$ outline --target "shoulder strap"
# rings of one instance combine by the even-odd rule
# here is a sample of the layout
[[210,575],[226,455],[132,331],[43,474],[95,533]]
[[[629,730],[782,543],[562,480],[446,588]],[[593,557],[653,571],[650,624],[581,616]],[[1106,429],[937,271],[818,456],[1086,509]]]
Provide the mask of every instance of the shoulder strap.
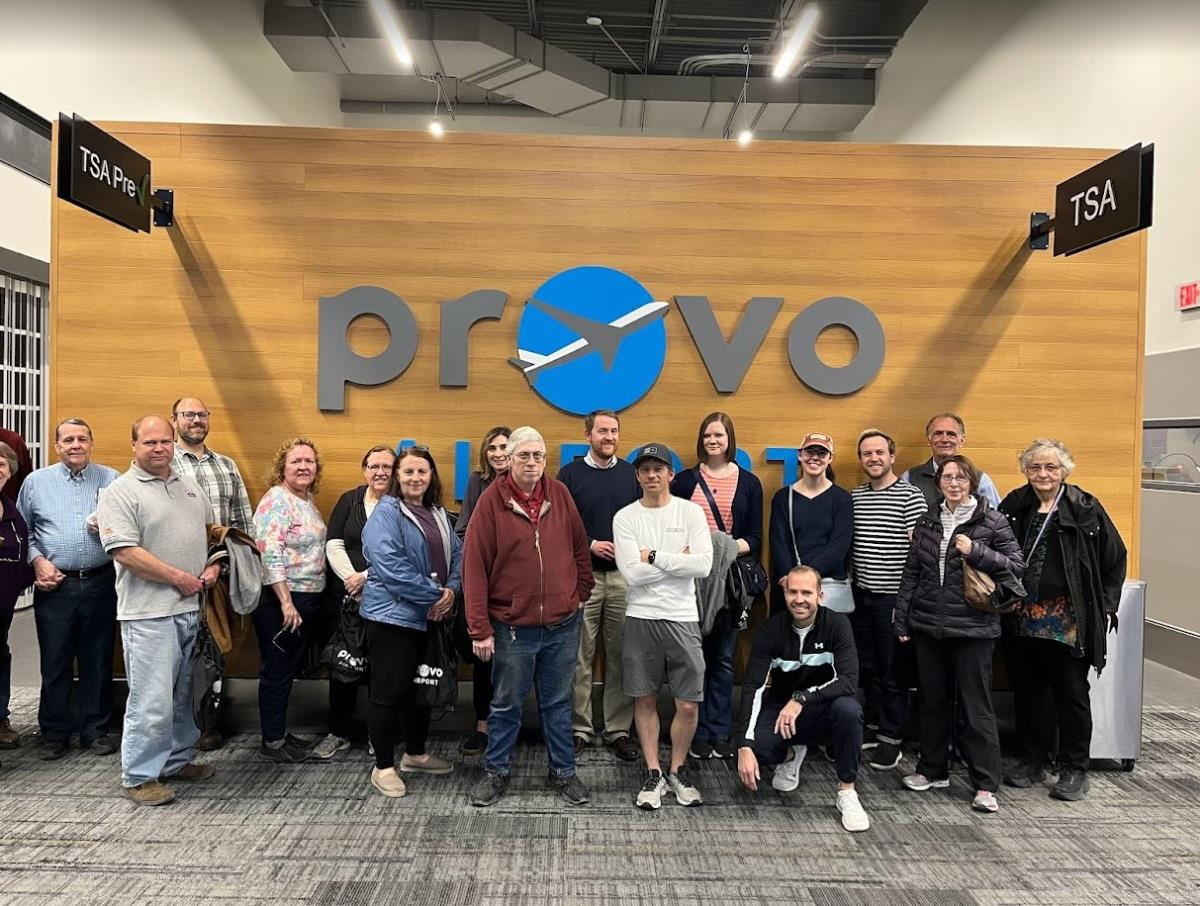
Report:
[[795,492],[793,488],[789,485],[787,489],[788,497],[788,528],[791,539],[796,565],[803,565],[798,551],[798,547],[795,532],[793,512],[794,512],[794,505],[793,496]]
[[699,485],[706,498],[709,507],[719,531],[728,534],[714,497],[703,476],[698,465],[694,471]]

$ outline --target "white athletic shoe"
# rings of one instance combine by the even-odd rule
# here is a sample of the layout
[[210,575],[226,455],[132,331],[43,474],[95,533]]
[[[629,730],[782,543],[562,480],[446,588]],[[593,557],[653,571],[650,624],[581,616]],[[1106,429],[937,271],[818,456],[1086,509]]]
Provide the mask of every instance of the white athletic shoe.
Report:
[[862,806],[856,790],[838,790],[836,806],[841,814],[842,824],[845,830],[852,832],[859,832],[868,830],[870,826],[870,820]]
[[635,804],[638,808],[645,810],[656,810],[661,807],[662,797],[667,790],[667,782],[660,771],[651,770],[647,773],[647,778],[643,786],[636,795]]
[[792,757],[787,761],[776,767],[772,779],[772,785],[775,790],[786,792],[794,791],[799,785],[799,773],[807,753],[807,746],[798,745],[791,748]]
[[333,758],[337,753],[350,748],[350,740],[330,734],[319,741],[309,754],[310,759],[327,760]]

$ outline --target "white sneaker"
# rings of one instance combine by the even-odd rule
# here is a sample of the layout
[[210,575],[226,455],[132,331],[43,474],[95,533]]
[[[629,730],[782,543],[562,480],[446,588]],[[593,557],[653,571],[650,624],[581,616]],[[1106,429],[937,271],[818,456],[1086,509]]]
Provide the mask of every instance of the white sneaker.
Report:
[[933,789],[943,789],[950,787],[950,782],[948,778],[935,780],[931,779],[920,773],[914,773],[904,776],[901,780],[902,785],[910,790],[921,792]]
[[350,745],[350,740],[329,734],[319,741],[309,754],[310,758],[325,760],[330,759],[339,752],[348,749]]
[[661,807],[662,797],[667,790],[667,782],[660,771],[648,771],[646,782],[635,797],[635,805],[639,808],[645,810],[656,810]]
[[787,792],[794,791],[799,785],[799,773],[807,753],[807,745],[798,745],[791,748],[792,757],[787,761],[776,767],[772,779],[772,787],[779,791]]
[[836,806],[841,814],[842,824],[845,830],[852,832],[859,832],[868,830],[870,826],[870,820],[862,806],[856,790],[838,790]]
[[997,799],[994,793],[984,790],[978,790],[975,795],[972,802],[972,808],[977,811],[988,813],[994,813],[998,811],[999,807]]

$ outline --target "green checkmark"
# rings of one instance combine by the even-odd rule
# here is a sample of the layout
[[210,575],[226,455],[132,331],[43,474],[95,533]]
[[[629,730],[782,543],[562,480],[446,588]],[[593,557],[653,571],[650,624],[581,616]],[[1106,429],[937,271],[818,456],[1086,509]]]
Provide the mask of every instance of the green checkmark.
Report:
[[148,172],[143,178],[140,184],[137,188],[137,194],[139,206],[146,206],[146,198],[150,182],[150,173]]

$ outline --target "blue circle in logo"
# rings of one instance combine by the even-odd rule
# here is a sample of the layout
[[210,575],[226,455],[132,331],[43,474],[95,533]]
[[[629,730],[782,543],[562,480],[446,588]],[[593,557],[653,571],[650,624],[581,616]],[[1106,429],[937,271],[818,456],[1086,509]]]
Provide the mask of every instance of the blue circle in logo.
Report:
[[564,271],[546,281],[526,304],[520,320],[517,337],[518,355],[510,361],[522,370],[534,390],[552,406],[580,416],[604,407],[618,412],[636,402],[650,390],[662,371],[666,353],[666,333],[663,319],[669,307],[666,302],[657,302],[640,283],[620,271],[600,266],[583,266]]

